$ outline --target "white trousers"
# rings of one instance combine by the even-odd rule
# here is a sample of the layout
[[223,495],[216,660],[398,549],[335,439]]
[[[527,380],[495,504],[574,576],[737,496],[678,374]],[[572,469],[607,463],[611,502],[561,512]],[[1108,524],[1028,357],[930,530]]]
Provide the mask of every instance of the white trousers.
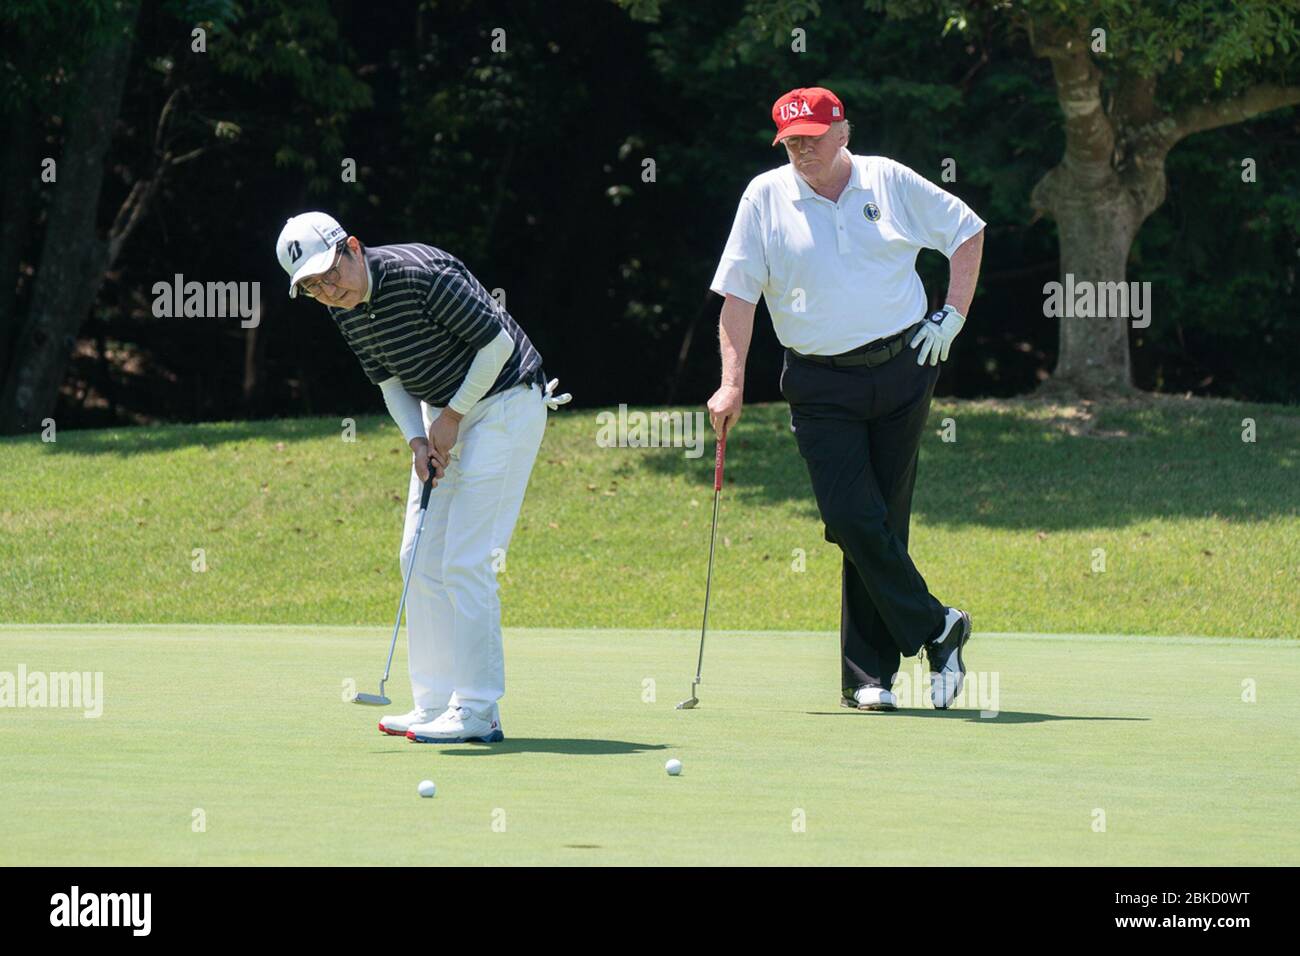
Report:
[[[496,569],[502,564],[523,501],[529,476],[544,434],[547,412],[539,386],[517,386],[478,401],[463,419],[444,476],[431,493],[406,606],[409,666],[414,706],[439,712],[457,704],[485,716],[492,713],[505,688],[504,661]],[[423,487],[412,468],[400,558],[402,575],[409,569]],[[422,403],[426,429],[442,409]]]

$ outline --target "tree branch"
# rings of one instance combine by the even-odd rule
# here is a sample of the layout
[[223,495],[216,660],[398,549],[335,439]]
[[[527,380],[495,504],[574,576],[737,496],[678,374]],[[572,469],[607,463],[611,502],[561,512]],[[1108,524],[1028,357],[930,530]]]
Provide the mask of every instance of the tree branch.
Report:
[[151,175],[137,181],[119,208],[108,234],[108,265],[115,263],[126,242],[147,213],[169,170],[174,167],[199,157],[208,151],[208,146],[198,147],[176,157],[164,147],[165,135],[174,110],[185,87],[178,87],[169,96],[160,112],[155,132],[154,149],[156,160]]
[[1128,72],[1119,75],[1113,111],[1113,116],[1120,125],[1126,127],[1139,127],[1148,124],[1161,115],[1156,103],[1157,80],[1155,76],[1144,76]]
[[177,88],[170,94],[161,111],[156,126],[154,146],[154,152],[159,155],[162,151],[163,136],[176,102],[186,87]]
[[1228,100],[1199,104],[1185,108],[1173,116],[1173,128],[1168,133],[1170,145],[1192,134],[1222,126],[1240,123],[1262,113],[1288,106],[1300,104],[1300,87],[1284,87],[1271,84],[1262,84],[1250,88]]
[[192,160],[202,155],[208,151],[210,147],[204,146],[193,149],[189,152],[173,158],[169,156],[166,161],[167,167],[173,167]]

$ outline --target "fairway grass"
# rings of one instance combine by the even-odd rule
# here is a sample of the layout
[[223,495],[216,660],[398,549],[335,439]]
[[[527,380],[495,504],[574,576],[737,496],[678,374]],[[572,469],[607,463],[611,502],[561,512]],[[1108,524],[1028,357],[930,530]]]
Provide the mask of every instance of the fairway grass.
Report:
[[[838,639],[834,633],[711,632],[698,711],[673,709],[688,693],[699,635],[688,631],[508,629],[508,694],[502,706],[506,743],[489,747],[418,745],[377,732],[380,711],[343,702],[350,688],[375,691],[388,645],[384,628],[217,626],[0,626],[0,672],[103,672],[103,715],[89,720],[74,709],[0,708],[0,864],[396,864],[423,865],[582,864],[1294,864],[1300,861],[1294,745],[1299,716],[1300,648],[1295,641],[1057,637],[982,633],[978,622],[966,659],[975,680],[997,678],[997,716],[982,719],[979,709],[863,714],[839,708]],[[398,713],[410,706],[403,638],[388,689]],[[426,777],[438,783],[437,798],[420,799],[415,786]],[[663,772],[670,756],[684,761],[680,778]]]

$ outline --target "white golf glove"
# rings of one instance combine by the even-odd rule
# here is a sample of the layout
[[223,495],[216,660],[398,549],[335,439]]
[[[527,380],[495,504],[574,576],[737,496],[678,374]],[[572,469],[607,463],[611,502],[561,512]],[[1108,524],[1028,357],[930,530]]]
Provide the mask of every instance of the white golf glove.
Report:
[[554,378],[549,381],[546,386],[543,395],[543,399],[548,409],[552,411],[557,410],[559,406],[569,403],[572,399],[571,393],[563,393],[557,396],[553,393],[558,383],[558,378]]
[[950,305],[945,305],[942,311],[937,311],[929,316],[924,325],[910,343],[913,348],[919,346],[917,365],[924,365],[928,359],[931,366],[948,359],[950,347],[965,323],[965,317]]

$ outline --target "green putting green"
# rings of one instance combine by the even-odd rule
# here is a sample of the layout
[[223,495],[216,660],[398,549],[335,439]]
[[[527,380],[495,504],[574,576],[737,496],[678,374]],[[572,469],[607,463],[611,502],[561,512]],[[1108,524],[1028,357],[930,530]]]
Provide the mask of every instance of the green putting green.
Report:
[[[890,714],[862,714],[838,707],[837,637],[831,633],[721,631],[710,636],[698,711],[673,709],[689,690],[699,635],[688,631],[507,630],[508,695],[501,708],[507,741],[499,745],[420,746],[376,731],[380,710],[344,703],[351,688],[375,691],[387,648],[385,628],[17,625],[0,627],[0,864],[687,864],[1282,864],[1300,857],[1294,811],[1300,800],[1294,757],[1300,641],[982,634],[979,621],[966,658],[973,675],[961,709],[937,713],[927,705]],[[102,673],[102,716],[86,717],[80,707],[32,707],[14,685],[21,667],[31,682],[68,672]],[[401,644],[389,688],[397,713],[410,706]],[[415,789],[423,778],[437,782],[438,796],[421,800]],[[679,778],[663,771],[672,756],[685,764]]]

